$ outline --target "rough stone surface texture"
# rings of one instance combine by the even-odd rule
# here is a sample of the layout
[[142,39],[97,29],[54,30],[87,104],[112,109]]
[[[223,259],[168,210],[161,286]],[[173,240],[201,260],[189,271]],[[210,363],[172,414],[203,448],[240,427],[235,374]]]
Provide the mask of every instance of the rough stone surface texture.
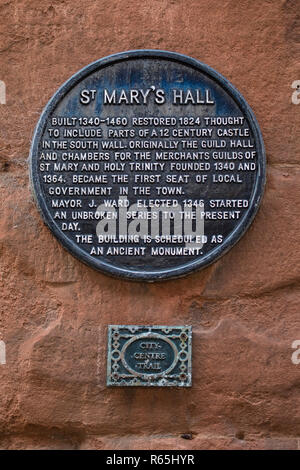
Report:
[[[156,0],[149,1],[79,0],[0,0],[0,79],[6,83],[6,104],[0,104],[0,183],[1,187],[0,244],[1,301],[0,306],[0,339],[6,343],[6,364],[0,364],[0,449],[298,449],[300,440],[300,366],[292,362],[292,342],[300,339],[300,218],[299,214],[300,186],[299,106],[292,103],[292,83],[300,77],[300,28],[299,5],[296,0]],[[268,164],[266,191],[258,214],[248,232],[230,252],[210,267],[180,280],[149,284],[116,280],[83,265],[64,250],[43,223],[33,200],[28,177],[28,155],[34,128],[44,106],[59,86],[80,68],[101,57],[120,51],[141,48],[165,49],[187,54],[211,66],[228,78],[241,92],[255,112],[265,140]],[[106,331],[108,324],[144,324],[189,324],[193,326],[193,388],[187,389],[106,388]]]

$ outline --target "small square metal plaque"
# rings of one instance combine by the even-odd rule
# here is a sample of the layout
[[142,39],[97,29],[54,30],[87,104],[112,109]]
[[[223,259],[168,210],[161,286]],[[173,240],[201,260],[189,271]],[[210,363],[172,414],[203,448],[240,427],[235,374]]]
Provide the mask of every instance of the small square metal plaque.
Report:
[[192,326],[147,326],[125,325],[109,325],[108,330],[107,386],[165,386],[190,387],[192,383],[191,351],[192,347]]

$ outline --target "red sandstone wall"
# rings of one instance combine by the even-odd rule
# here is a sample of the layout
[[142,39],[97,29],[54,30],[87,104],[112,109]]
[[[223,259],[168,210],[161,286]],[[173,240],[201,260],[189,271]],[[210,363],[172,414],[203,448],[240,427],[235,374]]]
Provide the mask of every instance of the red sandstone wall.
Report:
[[[152,0],[148,2],[129,0],[64,0],[0,0],[0,77],[7,85],[6,104],[0,104],[1,213],[0,220],[1,292],[0,337],[6,344],[6,364],[0,365],[0,448],[187,449],[210,448],[266,449],[297,448],[300,431],[299,387],[300,366],[292,363],[292,341],[300,339],[299,290],[300,266],[299,234],[300,230],[299,106],[291,102],[293,80],[299,79],[299,5],[297,0]],[[225,75],[243,94],[256,114],[265,140],[268,162],[267,186],[261,209],[249,231],[229,253],[209,268],[180,280],[156,284],[134,283],[112,279],[85,266],[64,251],[41,221],[29,188],[27,161],[32,134],[41,110],[58,87],[75,72],[92,61],[111,53],[138,48],[155,48],[181,52],[201,60]],[[112,323],[144,324],[191,324],[193,328],[193,387],[189,389],[106,389],[106,325]],[[190,434],[191,440],[183,439],[181,434]]]

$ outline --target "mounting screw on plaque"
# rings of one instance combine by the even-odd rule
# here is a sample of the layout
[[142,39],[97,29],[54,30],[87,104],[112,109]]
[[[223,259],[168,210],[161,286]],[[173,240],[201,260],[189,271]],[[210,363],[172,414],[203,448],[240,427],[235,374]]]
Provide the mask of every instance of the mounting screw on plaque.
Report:
[[107,386],[163,386],[190,387],[192,383],[192,366],[191,362],[192,340],[192,326],[147,326],[125,325],[109,325],[108,330]]

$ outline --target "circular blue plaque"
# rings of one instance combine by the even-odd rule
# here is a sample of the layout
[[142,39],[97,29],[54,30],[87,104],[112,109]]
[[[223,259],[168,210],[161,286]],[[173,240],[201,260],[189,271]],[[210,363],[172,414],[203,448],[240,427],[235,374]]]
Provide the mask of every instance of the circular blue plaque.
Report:
[[261,201],[265,180],[265,155],[262,135],[253,113],[244,98],[223,76],[199,61],[177,53],[154,50],[135,50],[112,55],[92,63],[71,77],[53,96],[42,113],[34,134],[30,155],[30,174],[36,201],[45,222],[62,245],[81,261],[102,272],[127,279],[153,281],[179,277],[209,265],[226,253],[243,235],[253,220]]

